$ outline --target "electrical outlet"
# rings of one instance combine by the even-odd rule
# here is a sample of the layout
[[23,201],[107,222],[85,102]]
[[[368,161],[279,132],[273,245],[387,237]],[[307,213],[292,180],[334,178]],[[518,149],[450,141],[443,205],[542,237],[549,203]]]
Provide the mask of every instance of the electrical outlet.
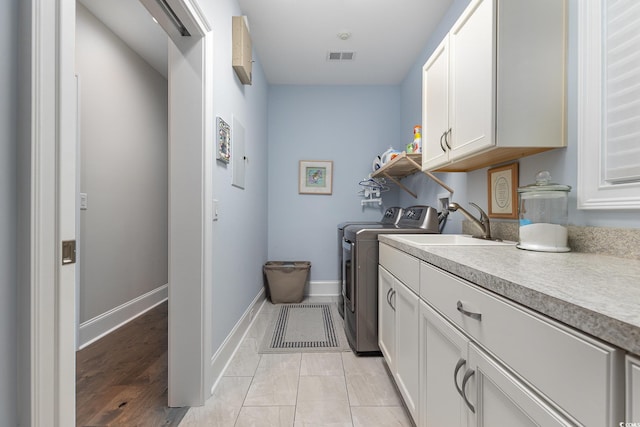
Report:
[[447,193],[440,193],[437,195],[438,199],[437,210],[443,212],[441,211],[446,211],[448,206],[450,202],[450,199],[451,193],[445,192]]

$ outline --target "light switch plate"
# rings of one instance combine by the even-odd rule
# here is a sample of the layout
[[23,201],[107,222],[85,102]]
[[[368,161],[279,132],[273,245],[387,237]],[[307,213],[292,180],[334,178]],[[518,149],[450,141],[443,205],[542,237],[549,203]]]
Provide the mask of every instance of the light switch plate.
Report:
[[80,209],[83,210],[87,210],[88,206],[88,202],[87,193],[80,193]]
[[213,199],[212,210],[213,211],[212,213],[213,221],[217,221],[219,217],[219,200],[215,199]]

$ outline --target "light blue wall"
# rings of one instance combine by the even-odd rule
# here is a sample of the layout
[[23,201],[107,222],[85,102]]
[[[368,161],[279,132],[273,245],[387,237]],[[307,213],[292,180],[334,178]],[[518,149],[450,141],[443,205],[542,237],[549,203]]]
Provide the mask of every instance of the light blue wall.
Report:
[[232,166],[216,161],[213,166],[213,194],[207,197],[219,199],[219,219],[213,223],[213,280],[208,286],[212,286],[212,307],[213,319],[212,356],[220,346],[263,287],[262,265],[267,261],[267,107],[268,86],[258,58],[254,56],[252,85],[242,85],[232,69],[231,32],[232,16],[242,14],[235,0],[219,0],[214,2],[199,2],[213,29],[213,95],[215,115],[211,120],[211,124],[215,129],[215,117],[219,116],[232,126],[234,116],[241,122],[245,130],[245,153],[248,159],[246,165],[245,188],[241,189],[231,185]]
[[[538,170],[549,170],[556,182],[571,185],[569,219],[570,224],[582,226],[598,226],[640,228],[637,212],[611,211],[580,211],[576,209],[577,157],[577,6],[579,0],[569,0],[567,81],[567,129],[568,147],[525,158],[519,160],[519,178],[521,186],[532,183]],[[468,0],[457,0],[450,8],[402,84],[402,123],[404,128],[420,123],[421,107],[420,95],[422,86],[421,68],[446,33],[469,2]],[[456,190],[453,199],[464,205],[469,201],[476,201],[482,208],[487,208],[487,168],[464,174],[439,174]],[[416,175],[405,180],[418,189],[419,199],[428,204],[434,204],[436,200],[435,195],[442,191],[438,186]],[[451,214],[451,222],[444,230],[448,233],[459,232],[459,225],[463,217],[459,214]],[[401,194],[401,202],[406,202],[408,197]]]
[[[422,123],[422,65],[440,43],[443,38],[471,0],[455,0],[439,23],[415,63],[406,76],[401,86],[401,120],[403,132],[402,137],[406,133],[405,129],[412,129],[414,125]],[[437,207],[437,196],[441,193],[447,193],[447,191],[422,174],[415,174],[403,180],[403,184],[412,189],[418,195],[417,200],[404,191],[400,195],[400,205],[406,205],[417,203]],[[452,200],[465,204],[468,199],[467,192],[467,173],[439,173],[435,174],[454,190]],[[451,215],[443,232],[450,233],[461,233],[461,218]]]
[[[339,276],[337,257],[337,224],[349,220],[379,220],[383,211],[378,205],[362,208],[358,182],[370,174],[374,154],[382,152],[392,145],[397,148],[400,117],[400,94],[398,86],[271,86],[269,98],[268,206],[269,260],[311,260],[311,281],[337,280]],[[331,195],[298,195],[298,166],[300,160],[333,160],[333,191]],[[385,205],[390,206],[398,202],[394,192],[385,193]]]
[[18,79],[18,43],[17,39],[18,7],[18,0],[0,2],[0,51],[4,53],[0,59],[0,131],[0,412],[3,425],[12,426],[17,424],[17,415],[16,410],[18,403],[16,398],[17,378],[17,346],[16,326],[17,287],[16,254],[17,244],[16,240],[17,218],[17,174],[16,166],[17,156],[17,116],[16,112]]

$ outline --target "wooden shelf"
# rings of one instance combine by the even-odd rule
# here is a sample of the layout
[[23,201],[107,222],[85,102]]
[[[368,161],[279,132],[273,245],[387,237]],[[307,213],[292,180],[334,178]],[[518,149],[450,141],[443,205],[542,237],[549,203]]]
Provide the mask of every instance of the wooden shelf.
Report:
[[422,153],[413,153],[409,154],[403,151],[402,153],[371,174],[371,178],[383,177],[389,179],[405,191],[410,194],[415,198],[417,198],[417,194],[410,190],[400,182],[401,179],[418,172],[422,172],[448,191],[453,194],[454,191],[431,173],[427,171],[422,171]]
[[387,174],[400,179],[415,173],[421,171],[422,153],[409,154],[403,152],[384,165],[379,169],[372,173],[372,178],[383,176],[387,178]]

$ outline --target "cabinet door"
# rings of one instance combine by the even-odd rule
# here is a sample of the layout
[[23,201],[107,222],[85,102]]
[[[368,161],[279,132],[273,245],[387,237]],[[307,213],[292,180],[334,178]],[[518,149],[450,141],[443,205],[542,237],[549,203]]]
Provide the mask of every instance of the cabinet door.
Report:
[[450,42],[450,110],[449,125],[452,130],[449,139],[451,147],[450,159],[459,158],[493,145],[495,140],[495,63],[495,5],[493,0],[473,0],[449,32]]
[[468,340],[455,328],[425,303],[421,302],[419,326],[420,339],[419,360],[420,383],[419,426],[446,426],[455,427],[466,426],[467,416],[462,398],[457,389],[460,385],[467,365],[467,354]]
[[385,269],[379,265],[378,284],[378,343],[381,351],[391,371],[394,372],[395,368],[395,311],[392,305],[392,300],[394,289],[394,282],[395,278]]
[[[622,363],[620,350],[533,312],[503,298],[486,292],[481,288],[423,262],[420,273],[422,297],[446,318],[462,330],[473,340],[480,343],[512,370],[585,426],[594,427],[614,424],[623,417],[622,399],[619,395]],[[481,313],[481,318],[471,317],[462,311]]]
[[508,426],[539,427],[572,426],[576,424],[567,419],[520,381],[475,345],[472,342],[469,346],[469,368],[465,373],[469,378],[463,386],[470,405],[466,410],[472,415],[470,426],[477,427]]
[[448,149],[445,139],[449,137],[448,132],[449,126],[449,38],[447,35],[423,66],[423,98],[422,102],[423,110],[422,122],[423,126],[423,155],[422,163],[423,169],[431,169],[444,164],[448,162]]
[[416,420],[419,388],[418,366],[419,352],[419,322],[420,302],[418,296],[397,280],[393,301],[396,311],[396,318],[395,322],[396,330],[396,348],[395,373],[396,383],[402,395],[406,405],[413,419]]
[[626,421],[629,423],[640,421],[640,359],[634,358],[636,357],[627,356],[626,361]]

